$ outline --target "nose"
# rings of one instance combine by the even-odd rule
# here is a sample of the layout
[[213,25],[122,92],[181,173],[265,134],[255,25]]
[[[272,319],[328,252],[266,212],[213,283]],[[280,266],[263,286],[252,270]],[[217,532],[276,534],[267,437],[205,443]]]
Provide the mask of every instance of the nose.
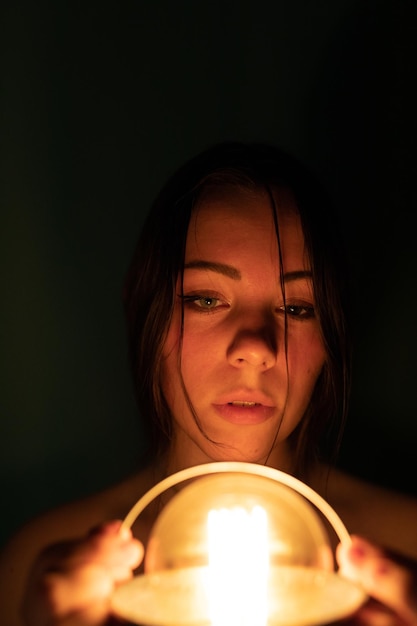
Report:
[[235,367],[242,368],[250,366],[259,370],[264,371],[273,367],[276,363],[277,353],[276,337],[268,328],[261,328],[259,329],[242,329],[236,333],[229,347],[227,356],[229,363]]

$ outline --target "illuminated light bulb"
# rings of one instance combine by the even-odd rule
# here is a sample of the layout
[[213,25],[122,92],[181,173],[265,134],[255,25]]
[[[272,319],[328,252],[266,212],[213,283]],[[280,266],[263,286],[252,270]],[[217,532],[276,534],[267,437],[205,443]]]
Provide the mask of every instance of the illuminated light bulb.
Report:
[[267,596],[269,564],[268,527],[266,511],[260,506],[255,506],[249,511],[242,507],[224,508],[217,510],[213,509],[209,511],[207,523],[208,537],[208,586],[209,612],[212,626],[266,626],[268,617],[268,600]]
[[[111,609],[115,615],[134,623],[149,626],[316,626],[345,618],[357,610],[366,599],[366,594],[360,586],[344,578],[336,571],[328,534],[316,510],[327,520],[341,542],[350,543],[350,537],[343,523],[328,503],[309,487],[292,476],[271,468],[248,463],[224,462],[192,467],[168,477],[156,485],[140,499],[127,515],[124,523],[128,528],[149,504],[168,489],[175,487],[178,492],[163,508],[152,529],[145,554],[144,573],[119,586],[111,597]],[[179,492],[177,485],[187,482]]]

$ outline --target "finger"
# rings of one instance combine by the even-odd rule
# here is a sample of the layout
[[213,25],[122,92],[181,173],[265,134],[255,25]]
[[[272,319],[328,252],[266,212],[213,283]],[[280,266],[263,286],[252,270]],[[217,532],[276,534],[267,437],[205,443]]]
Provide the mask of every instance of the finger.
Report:
[[123,527],[120,522],[113,522],[94,529],[84,539],[56,544],[48,548],[41,556],[40,562],[42,573],[57,572],[65,573],[80,568],[93,562],[109,570],[110,574],[117,580],[122,580],[126,577],[126,573],[136,568],[142,560],[144,551],[142,544],[132,536],[131,530]]
[[132,536],[131,530],[118,524],[107,526],[103,529],[90,540],[87,539],[81,550],[80,558],[90,560],[94,558],[96,562],[111,571],[113,579],[117,582],[124,580],[131,574],[132,570],[139,566],[143,558],[144,552],[143,544]]
[[342,574],[359,582],[370,596],[397,613],[406,623],[417,624],[417,605],[416,572],[399,560],[395,560],[386,552],[360,537],[353,537],[351,546],[339,545],[337,555]]
[[92,604],[101,604],[111,595],[114,585],[112,579],[103,568],[94,564],[82,568],[69,573],[49,573],[44,577],[40,586],[40,594],[45,605],[48,606],[51,613],[54,617],[60,618],[71,613],[85,610]]
[[[119,522],[107,524],[94,530],[85,538],[79,541],[71,541],[51,546],[41,554],[29,578],[23,609],[25,615],[40,615],[39,624],[48,623],[51,615],[55,623],[60,623],[63,618],[83,612],[98,613],[108,611],[106,603],[112,592],[115,585],[132,577],[133,571],[141,562],[144,550],[142,544],[132,537],[131,530],[123,528]],[[91,623],[100,623],[97,618],[89,616]],[[78,621],[83,624],[85,619]]]

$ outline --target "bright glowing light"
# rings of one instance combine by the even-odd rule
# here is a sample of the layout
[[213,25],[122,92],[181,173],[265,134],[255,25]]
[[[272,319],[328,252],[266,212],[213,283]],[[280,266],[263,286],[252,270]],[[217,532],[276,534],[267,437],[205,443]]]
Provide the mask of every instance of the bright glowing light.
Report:
[[212,626],[266,626],[268,615],[268,603],[267,599],[269,563],[267,513],[261,506],[255,506],[249,511],[241,506],[228,509],[210,510],[208,516],[208,550],[209,560],[207,588],[210,617]]

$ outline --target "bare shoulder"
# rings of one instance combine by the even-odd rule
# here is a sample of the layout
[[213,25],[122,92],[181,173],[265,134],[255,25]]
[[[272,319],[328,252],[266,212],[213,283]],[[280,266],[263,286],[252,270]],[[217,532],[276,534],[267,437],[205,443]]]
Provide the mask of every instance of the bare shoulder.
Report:
[[152,485],[152,470],[144,470],[100,492],[43,513],[21,527],[10,537],[0,554],[0,614],[4,615],[3,610],[8,615],[15,614],[20,601],[29,571],[37,556],[46,546],[59,542],[82,537],[90,530],[101,523],[115,519],[122,519],[140,496]]
[[385,488],[344,472],[338,469],[332,468],[328,472],[320,490],[339,515],[344,522],[350,533],[362,535],[380,544],[417,559],[417,498],[407,494]]

